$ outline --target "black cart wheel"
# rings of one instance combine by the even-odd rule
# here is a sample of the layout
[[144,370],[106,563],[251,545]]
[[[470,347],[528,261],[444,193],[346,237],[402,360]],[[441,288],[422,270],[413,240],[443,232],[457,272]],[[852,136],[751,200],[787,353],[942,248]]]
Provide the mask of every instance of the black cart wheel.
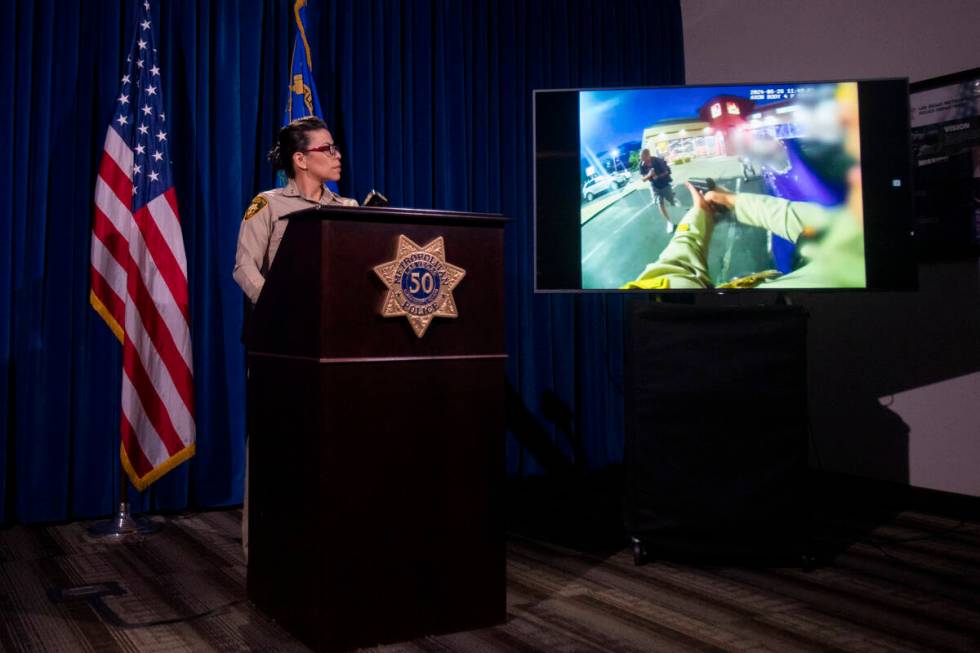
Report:
[[814,571],[818,565],[818,561],[816,556],[810,553],[802,553],[800,556],[801,571],[808,573]]
[[646,560],[646,548],[643,543],[639,538],[633,537],[632,542],[633,558],[635,566],[640,566],[644,564]]

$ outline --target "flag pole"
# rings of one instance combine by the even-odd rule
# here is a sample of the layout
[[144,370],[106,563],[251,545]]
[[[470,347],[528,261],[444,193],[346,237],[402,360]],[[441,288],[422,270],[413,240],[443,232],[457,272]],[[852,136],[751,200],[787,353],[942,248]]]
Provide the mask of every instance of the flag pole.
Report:
[[143,516],[132,516],[128,497],[128,478],[125,470],[120,462],[119,507],[110,519],[99,522],[88,528],[89,538],[112,542],[122,541],[133,536],[145,536],[154,534],[163,529],[163,522],[154,520]]

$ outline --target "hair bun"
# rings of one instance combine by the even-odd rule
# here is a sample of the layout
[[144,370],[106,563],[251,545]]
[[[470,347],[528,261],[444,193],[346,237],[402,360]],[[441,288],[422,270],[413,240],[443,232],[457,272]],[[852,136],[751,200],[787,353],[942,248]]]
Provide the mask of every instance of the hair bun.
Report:
[[272,163],[273,168],[276,170],[283,169],[281,157],[280,145],[277,142],[272,148],[267,155],[268,160]]

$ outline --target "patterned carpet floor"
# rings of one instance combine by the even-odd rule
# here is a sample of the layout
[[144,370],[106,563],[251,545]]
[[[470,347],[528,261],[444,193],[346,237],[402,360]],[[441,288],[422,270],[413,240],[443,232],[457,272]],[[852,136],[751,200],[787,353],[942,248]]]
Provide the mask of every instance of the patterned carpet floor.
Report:
[[[507,539],[507,623],[494,628],[428,638],[372,649],[387,652],[524,652],[779,651],[980,651],[980,523],[908,511],[860,517],[833,513],[820,515],[817,534],[830,556],[809,573],[792,566],[694,564],[657,560],[637,568],[626,546],[579,546],[565,538],[543,538],[538,534],[512,532]],[[239,541],[240,510],[227,510],[167,517],[164,531],[140,541],[109,545],[88,539],[85,523],[0,529],[0,651],[129,651],[147,653],[186,651],[304,651],[308,650],[249,604],[244,594],[245,568]]]

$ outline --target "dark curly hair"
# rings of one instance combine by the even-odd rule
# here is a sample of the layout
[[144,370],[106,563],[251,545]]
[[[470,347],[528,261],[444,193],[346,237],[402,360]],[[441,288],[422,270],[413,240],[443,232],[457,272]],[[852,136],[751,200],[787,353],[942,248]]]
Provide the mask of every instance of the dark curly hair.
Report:
[[282,169],[289,178],[293,178],[295,174],[293,163],[293,154],[306,148],[309,144],[309,134],[315,131],[328,129],[327,125],[321,118],[314,116],[308,116],[294,120],[280,129],[275,144],[266,156],[272,164],[275,170]]

